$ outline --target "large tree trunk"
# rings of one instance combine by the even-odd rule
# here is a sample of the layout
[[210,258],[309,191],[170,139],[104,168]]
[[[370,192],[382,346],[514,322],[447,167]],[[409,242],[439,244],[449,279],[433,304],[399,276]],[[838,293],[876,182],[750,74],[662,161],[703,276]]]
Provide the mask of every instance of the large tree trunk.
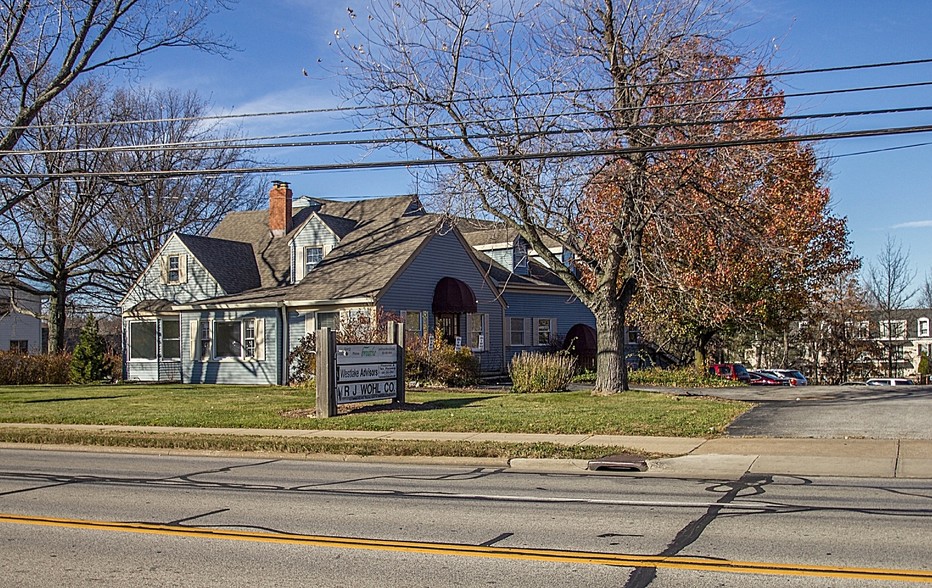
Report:
[[63,351],[65,347],[66,301],[66,289],[67,283],[66,279],[60,279],[52,284],[53,292],[50,301],[48,327],[48,353],[59,353]]
[[595,314],[597,330],[597,376],[593,392],[603,394],[614,393],[628,390],[627,372],[625,360],[624,321],[624,311],[619,304],[610,305],[606,304],[598,309]]
[[609,394],[629,390],[625,357],[626,346],[625,333],[625,321],[627,308],[636,291],[637,281],[631,277],[620,280],[620,288],[613,282],[601,284],[597,291],[597,302],[591,309],[596,318],[597,334],[597,372],[594,393],[601,394]]

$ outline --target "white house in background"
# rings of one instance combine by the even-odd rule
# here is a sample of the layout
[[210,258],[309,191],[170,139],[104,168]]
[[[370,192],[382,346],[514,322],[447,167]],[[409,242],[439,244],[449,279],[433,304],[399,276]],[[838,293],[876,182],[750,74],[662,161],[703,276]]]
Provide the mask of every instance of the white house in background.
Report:
[[[439,330],[444,338],[470,348],[479,360],[482,374],[503,374],[512,355],[521,350],[545,350],[571,332],[594,335],[594,317],[550,271],[535,262],[503,265],[475,249],[458,226],[445,217],[426,213],[415,195],[344,202],[303,197],[295,200],[287,184],[278,182],[270,192],[269,209],[231,213],[206,237],[176,234],[170,237],[122,301],[126,380],[245,384],[285,384],[289,375],[288,355],[304,335],[324,326],[335,328],[352,317],[382,311],[399,315],[409,334],[419,336]],[[523,257],[527,252],[510,250],[522,244],[510,240],[508,258]],[[497,237],[482,239],[472,235],[476,242],[497,243]]]
[[36,290],[9,274],[0,274],[0,351],[16,351],[33,354],[42,353],[42,328],[41,321],[38,317],[41,311],[41,296]]

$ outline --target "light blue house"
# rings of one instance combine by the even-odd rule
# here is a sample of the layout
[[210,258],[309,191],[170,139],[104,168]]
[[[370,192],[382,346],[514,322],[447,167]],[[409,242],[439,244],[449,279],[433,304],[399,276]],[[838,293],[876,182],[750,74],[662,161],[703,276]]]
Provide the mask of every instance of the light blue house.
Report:
[[510,270],[472,247],[461,231],[444,217],[425,213],[416,196],[371,199],[349,202],[302,198],[293,201],[288,184],[278,183],[271,189],[269,210],[230,213],[207,238],[174,233],[167,241],[122,301],[125,378],[130,381],[180,381],[188,383],[286,384],[289,376],[288,354],[306,334],[326,325],[337,330],[353,316],[375,317],[381,311],[401,316],[410,337],[439,331],[450,341],[458,340],[474,352],[485,375],[505,373],[510,357],[520,349],[546,349],[576,324],[594,326],[592,314],[570,296],[566,287],[531,274],[512,279]]

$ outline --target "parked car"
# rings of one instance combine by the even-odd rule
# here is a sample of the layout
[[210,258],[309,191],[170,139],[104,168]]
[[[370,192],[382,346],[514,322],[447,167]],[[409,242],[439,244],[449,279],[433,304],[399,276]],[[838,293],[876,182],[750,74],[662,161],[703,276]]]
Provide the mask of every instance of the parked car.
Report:
[[784,378],[753,370],[749,370],[750,382],[751,385],[766,386],[790,386],[790,382],[788,378]]
[[766,369],[764,370],[757,370],[759,371],[776,377],[787,378],[790,382],[790,386],[804,386],[808,384],[808,381],[804,375],[797,370],[785,369]]
[[749,384],[751,379],[745,366],[739,363],[723,363],[721,364],[714,364],[710,366],[709,373],[713,375],[732,380],[740,381]]
[[914,383],[911,379],[905,378],[871,378],[866,381],[866,385],[871,386],[888,386],[909,385],[913,385]]

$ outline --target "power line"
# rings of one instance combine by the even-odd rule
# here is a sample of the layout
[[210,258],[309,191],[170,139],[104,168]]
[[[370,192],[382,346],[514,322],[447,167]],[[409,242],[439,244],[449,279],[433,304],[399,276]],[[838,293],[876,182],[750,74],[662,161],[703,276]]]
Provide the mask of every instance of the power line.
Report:
[[[217,143],[213,141],[198,141],[171,143],[80,148],[34,150],[5,152],[10,155],[27,156],[55,154],[164,151],[196,149],[205,150],[238,149],[269,149],[353,146],[370,145],[386,145],[394,143],[443,142],[461,140],[461,135],[417,136],[316,141],[261,143],[235,143],[227,139]],[[730,125],[763,122],[785,122],[924,112],[932,111],[932,106],[906,107],[779,116],[717,119],[636,125],[626,127],[610,126],[529,131],[512,131],[493,133],[479,133],[468,135],[470,140],[491,139],[521,135],[529,138],[558,135],[612,133],[622,130],[627,132],[648,130]]]
[[723,141],[666,144],[643,148],[610,147],[585,150],[559,151],[541,153],[449,158],[443,159],[425,159],[327,164],[204,169],[136,171],[46,173],[42,174],[22,173],[5,174],[7,178],[26,179],[93,177],[116,178],[132,177],[149,179],[171,177],[188,177],[196,175],[216,176],[234,174],[247,175],[265,173],[287,173],[296,172],[311,173],[331,171],[426,167],[546,159],[566,159],[582,157],[616,156],[641,153],[654,153],[687,150],[696,150],[774,144],[779,144],[912,134],[932,132],[932,125],[859,130],[774,137],[748,138]]
[[[619,88],[612,86],[589,88],[539,91],[477,97],[471,96],[428,102],[398,103],[379,105],[336,106],[322,108],[264,112],[165,118],[137,119],[122,121],[81,122],[49,125],[11,126],[0,126],[3,132],[33,128],[56,128],[60,126],[74,127],[97,126],[101,127],[153,123],[243,119],[250,118],[355,112],[361,112],[392,108],[418,106],[435,106],[437,102],[453,104],[463,102],[549,96],[570,95],[612,91]],[[621,88],[682,86],[720,81],[732,81],[765,78],[778,78],[791,76],[885,68],[932,63],[932,58],[917,59],[806,69],[736,75],[662,82],[654,82],[642,85],[628,84]]]

